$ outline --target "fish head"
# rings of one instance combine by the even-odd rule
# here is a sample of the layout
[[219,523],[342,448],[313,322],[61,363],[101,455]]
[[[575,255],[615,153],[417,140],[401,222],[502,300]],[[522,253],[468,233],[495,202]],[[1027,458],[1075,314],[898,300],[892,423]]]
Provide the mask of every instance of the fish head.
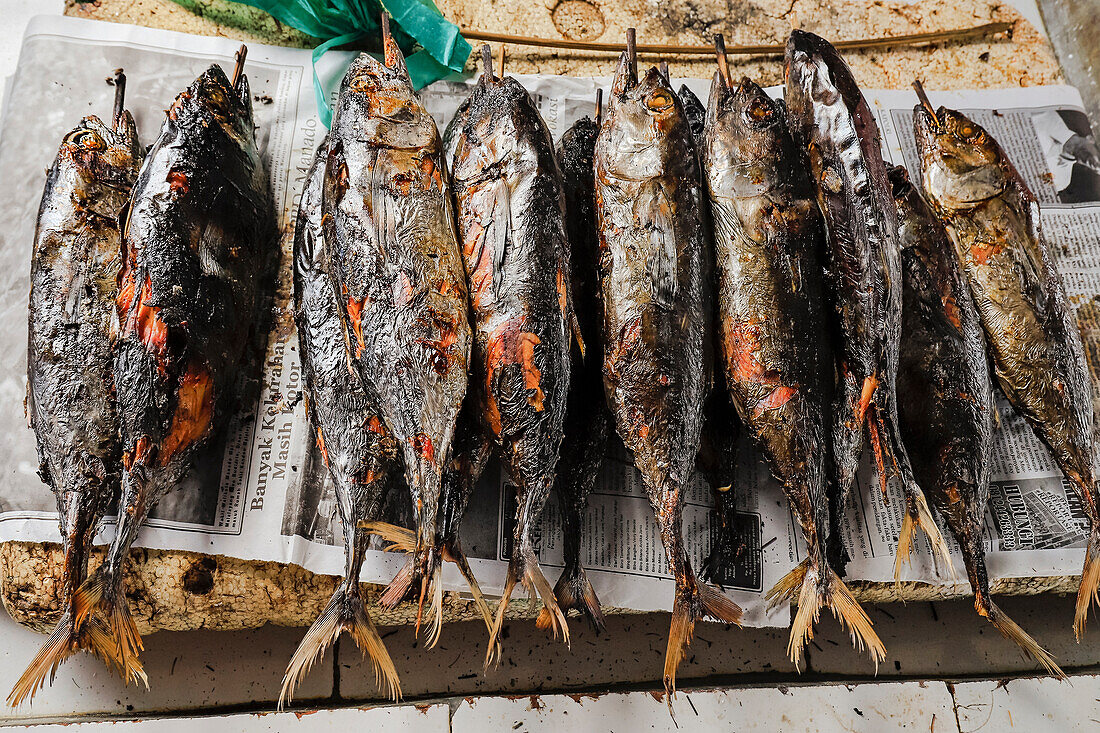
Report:
[[[687,125],[681,105],[668,80],[656,67],[652,67],[640,80],[635,79],[628,65],[624,70],[625,54],[613,84],[603,125],[607,131],[607,144],[603,146],[606,169],[611,175],[626,180],[645,180],[658,176],[664,168],[663,161],[667,146],[665,142],[677,127]],[[682,132],[690,141],[690,131],[686,129]]]
[[830,43],[814,34],[796,29],[790,33],[785,51],[785,100],[795,119],[813,119],[812,109],[815,103],[827,107],[842,103],[842,93],[832,72],[831,65],[844,63]]
[[758,195],[771,190],[781,177],[779,166],[790,159],[791,147],[784,108],[781,103],[770,98],[762,88],[746,77],[734,88],[727,87],[717,73],[712,86],[708,109],[708,133],[706,154],[709,161],[710,183],[715,194],[740,197]]
[[934,112],[928,107],[918,104],[914,109],[915,136],[920,159],[922,184],[929,198],[939,207],[945,210],[969,209],[1001,194],[1010,184],[1010,168],[999,145],[983,128],[961,112],[942,107]]
[[183,92],[177,96],[168,112],[169,118],[185,125],[189,123],[207,124],[212,117],[231,137],[246,138],[253,135],[253,113],[247,80],[243,75],[235,89],[219,65],[213,64],[205,71]]
[[129,190],[135,179],[142,155],[135,124],[129,112],[125,110],[113,128],[94,116],[85,117],[63,140],[58,153],[57,164],[71,169],[75,175],[86,181],[107,185],[122,190]]
[[533,125],[545,125],[536,105],[524,87],[512,77],[498,77],[482,74],[472,95],[465,122],[455,150],[452,176],[457,180],[466,181],[483,176],[487,171],[494,170],[502,177],[537,165],[537,151],[528,142],[529,131]]
[[391,38],[386,47],[385,64],[365,53],[361,54],[351,63],[342,81],[339,104],[333,126],[352,126],[356,138],[379,147],[398,149],[410,149],[437,146],[439,137],[434,121],[424,108],[413,86],[401,52]]

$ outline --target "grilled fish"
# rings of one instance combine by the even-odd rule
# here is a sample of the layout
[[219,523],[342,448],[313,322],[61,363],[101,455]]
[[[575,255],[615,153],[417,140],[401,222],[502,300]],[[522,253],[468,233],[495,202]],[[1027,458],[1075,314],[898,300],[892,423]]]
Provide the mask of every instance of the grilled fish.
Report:
[[159,137],[150,150],[135,185],[123,231],[123,258],[116,303],[121,332],[113,360],[121,423],[123,475],[118,527],[105,561],[76,594],[77,617],[100,616],[106,620],[117,643],[117,663],[127,681],[146,680],[136,654],[143,648],[123,593],[124,566],[137,532],[159,499],[177,484],[199,450],[223,427],[231,415],[240,370],[258,319],[277,250],[277,236],[268,180],[257,149],[248,80],[239,74],[242,52],[233,84],[216,64],[199,76],[171,105]]
[[[569,239],[573,305],[580,329],[581,341],[575,341],[571,351],[570,386],[567,401],[560,463],[555,487],[561,510],[565,567],[555,587],[555,595],[562,611],[577,609],[597,632],[604,631],[605,623],[597,596],[581,564],[581,539],[589,495],[595,486],[608,444],[610,416],[604,395],[602,374],[603,352],[600,332],[602,320],[597,264],[599,249],[594,206],[593,158],[599,123],[588,117],[582,117],[564,133],[558,145],[558,156],[561,164],[567,213],[566,230]],[[549,611],[544,608],[537,621],[540,627],[550,627]],[[582,354],[580,346],[582,341],[587,346]]]
[[604,384],[619,435],[633,454],[655,513],[676,587],[663,678],[671,702],[677,668],[698,618],[706,614],[727,622],[738,622],[742,611],[730,599],[695,578],[682,539],[683,487],[690,478],[699,446],[707,383],[704,230],[700,214],[704,203],[699,169],[682,106],[662,74],[654,67],[639,80],[631,58],[625,52],[620,59],[595,152],[596,204],[600,237],[600,273],[604,312]]
[[822,257],[825,251],[825,228],[805,157],[791,135],[782,104],[771,100],[761,88],[745,77],[735,89],[716,74],[711,90],[705,141],[704,165],[714,223],[719,283],[718,307],[726,382],[740,418],[786,494],[807,543],[807,557],[767,594],[770,607],[798,599],[788,651],[797,666],[822,608],[827,606],[848,629],[858,648],[867,647],[877,664],[886,654],[865,613],[826,560],[829,521],[827,496],[829,436],[834,388],[834,356],[826,325]]
[[925,496],[915,480],[898,427],[895,388],[901,321],[900,253],[897,240],[897,214],[883,161],[877,124],[847,65],[829,42],[809,32],[793,30],[786,48],[786,100],[796,137],[806,147],[828,233],[827,284],[842,344],[839,354],[839,390],[834,411],[833,442],[837,489],[833,510],[839,516],[851,491],[865,435],[870,441],[884,493],[890,474],[899,476],[907,500],[896,552],[895,577],[899,579],[902,563],[908,559],[917,527],[926,532],[935,552],[950,569],[950,555],[929,510]]
[[321,195],[328,150],[327,139],[319,146],[307,178],[296,220],[294,244],[294,308],[308,413],[322,457],[333,479],[344,536],[345,575],[324,611],[307,632],[286,670],[279,705],[292,698],[293,692],[309,670],[343,631],[347,631],[360,649],[371,657],[381,687],[395,700],[401,695],[397,673],[375,626],[366,611],[358,579],[371,534],[361,524],[379,518],[391,474],[400,471],[399,446],[356,374],[348,368],[348,353],[336,290],[328,273],[328,261],[321,221]]
[[562,435],[570,373],[569,350],[572,317],[562,178],[549,132],[528,92],[514,78],[494,76],[489,58],[474,91],[456,144],[453,177],[459,235],[469,283],[476,344],[471,372],[472,396],[486,431],[516,487],[517,512],[508,571],[485,662],[492,663],[509,599],[517,581],[538,594],[549,614],[551,628],[568,643],[567,620],[538,564],[531,533],[553,485]]
[[[736,470],[737,445],[741,424],[730,398],[720,351],[714,343],[720,328],[715,300],[717,280],[713,253],[709,245],[705,250],[705,265],[708,309],[714,326],[706,333],[706,349],[712,352],[713,368],[711,388],[704,405],[703,424],[696,464],[712,488],[715,502],[714,514],[716,525],[710,552],[701,569],[704,579],[717,583],[728,569],[735,565],[745,546],[737,531],[735,495],[733,488]],[[700,162],[706,148],[704,137],[707,109],[689,87],[682,85],[678,93]],[[713,223],[705,207],[702,214],[707,232],[713,232]],[[712,234],[707,234],[708,244],[712,239]]]
[[916,474],[958,542],[974,594],[976,611],[1057,677],[1065,677],[1051,656],[994,604],[990,594],[982,535],[989,494],[989,464],[993,431],[992,387],[980,318],[945,229],[922,196],[913,187],[904,168],[894,167],[889,172],[898,211],[903,281],[903,324],[898,379],[899,410],[902,430]]
[[1051,249],[1043,237],[1035,199],[998,143],[985,130],[961,113],[941,107],[936,112],[927,101],[915,109],[915,133],[921,161],[921,181],[931,204],[945,223],[981,317],[998,382],[1009,401],[1024,416],[1047,446],[1079,497],[1090,522],[1090,534],[1077,601],[1074,627],[1079,639],[1083,632],[1091,600],[1096,600],[1100,578],[1100,510],[1098,499],[1094,419],[1088,372],[1081,341]]
[[114,306],[120,262],[119,219],[126,205],[142,159],[135,124],[129,112],[122,112],[123,76],[116,78],[116,115],[110,126],[94,116],[84,118],[64,139],[47,177],[39,211],[32,257],[29,318],[27,411],[37,439],[40,478],[57,494],[64,562],[59,599],[62,618],[7,698],[12,706],[30,698],[67,657],[84,648],[109,663],[113,658],[110,639],[98,618],[83,627],[76,623],[74,596],[86,577],[91,544],[108,504],[119,494],[121,449],[112,365]]
[[387,426],[400,444],[407,482],[416,514],[416,532],[410,543],[406,533],[376,526],[372,529],[411,555],[380,600],[387,605],[397,604],[414,588],[419,594],[418,628],[426,599],[430,599],[429,646],[438,640],[442,622],[441,560],[438,539],[441,483],[467,381],[470,346],[466,284],[454,231],[450,196],[438,129],[413,89],[403,57],[393,37],[386,34],[384,65],[363,53],[352,63],[344,78],[332,129],[322,197],[325,244],[350,346],[351,361]]

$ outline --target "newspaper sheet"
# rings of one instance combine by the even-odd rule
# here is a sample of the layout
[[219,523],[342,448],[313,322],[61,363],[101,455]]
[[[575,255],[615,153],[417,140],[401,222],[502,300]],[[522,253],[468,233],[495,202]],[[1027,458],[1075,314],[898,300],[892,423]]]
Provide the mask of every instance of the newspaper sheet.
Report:
[[[206,552],[245,559],[295,563],[320,574],[342,573],[341,527],[334,492],[306,422],[296,336],[289,310],[289,256],[293,217],[309,163],[324,131],[316,113],[309,51],[251,45],[246,69],[252,89],[258,133],[279,213],[284,255],[279,282],[279,315],[268,346],[259,403],[238,414],[224,442],[211,449],[177,490],[162,500],[138,540],[140,546]],[[124,67],[129,78],[127,101],[146,145],[155,139],[169,101],[211,62],[229,66],[237,44],[227,40],[62,17],[40,17],[29,25],[0,128],[0,211],[8,224],[0,233],[0,421],[9,428],[0,440],[0,540],[59,541],[54,497],[37,477],[34,439],[25,422],[27,265],[44,174],[61,137],[85,114],[108,114],[113,91],[103,80],[114,68]],[[973,112],[1011,151],[1043,202],[1043,220],[1074,298],[1090,355],[1098,350],[1096,293],[1100,293],[1100,178],[1095,147],[1076,91],[1066,86],[932,94],[934,101]],[[1024,422],[1001,401],[1002,426],[995,453],[993,497],[986,522],[990,572],[993,577],[1059,575],[1079,571],[1087,521],[1047,453]],[[669,609],[673,588],[652,512],[626,449],[619,443],[610,449],[583,526],[583,560],[604,605],[645,611]],[[762,595],[805,554],[802,541],[780,489],[751,445],[742,439],[735,490],[747,549],[723,583],[750,625],[786,625],[786,610],[766,613]],[[853,578],[890,581],[902,502],[896,490],[885,501],[866,462],[844,525]],[[494,463],[481,480],[462,526],[463,545],[486,592],[500,591],[515,507],[506,474]],[[595,90],[609,80],[522,76],[556,139],[578,117],[591,113]],[[883,129],[887,157],[913,167],[911,93],[867,91]],[[697,475],[687,491],[684,534],[695,568],[706,557],[715,529],[710,487]],[[539,557],[552,580],[562,562],[559,512],[552,496],[536,531]],[[443,81],[422,94],[441,130],[469,90],[466,81]],[[401,558],[371,551],[361,579],[386,583],[399,568]],[[952,583],[935,575],[926,544],[920,544],[908,577],[932,583]],[[321,77],[332,91],[351,54],[330,52],[321,63]],[[457,573],[448,567],[443,580],[450,590],[465,590]],[[708,81],[685,81],[704,100]],[[107,541],[114,529],[109,520],[96,542]]]

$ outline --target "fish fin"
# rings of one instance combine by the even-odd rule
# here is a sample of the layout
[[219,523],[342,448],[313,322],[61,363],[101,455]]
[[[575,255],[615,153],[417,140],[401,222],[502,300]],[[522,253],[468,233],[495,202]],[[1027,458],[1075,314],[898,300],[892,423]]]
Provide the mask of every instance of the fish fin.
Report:
[[799,669],[804,648],[813,638],[814,626],[819,620],[821,608],[827,605],[844,628],[849,631],[854,647],[861,652],[868,649],[877,669],[880,662],[885,659],[885,647],[874,631],[872,622],[833,569],[826,565],[823,573],[813,566],[810,558],[806,558],[780,580],[766,596],[769,610],[783,602],[789,602],[798,593],[797,609],[792,623],[787,655]]
[[416,576],[415,555],[410,555],[401,569],[379,597],[379,603],[385,607],[392,608],[404,600],[408,595]]
[[1052,676],[1060,680],[1067,680],[1066,675],[1056,662],[1051,654],[1044,649],[1035,639],[1028,634],[986,596],[975,599],[975,606],[978,613],[987,618],[1002,635],[1016,643],[1027,656],[1039,662],[1048,672]]
[[45,686],[47,677],[52,682],[60,665],[71,656],[82,650],[90,652],[110,667],[114,665],[115,645],[98,617],[87,618],[79,627],[74,621],[71,612],[66,612],[62,617],[14,686],[7,699],[9,706],[16,707],[31,700],[37,691]]
[[586,345],[582,335],[579,319],[575,311],[571,310],[570,316],[571,322],[571,329],[574,340],[579,350],[582,362],[586,359]]
[[443,545],[443,557],[456,565],[467,584],[473,597],[475,605],[490,632],[493,626],[493,615],[483,594],[466,556],[456,540]]
[[906,510],[904,514],[896,552],[894,575],[896,585],[900,584],[902,565],[910,562],[910,555],[917,528],[925,532],[932,546],[934,562],[938,556],[953,579],[957,577],[947,544],[932,516],[926,499],[919,486],[910,481],[906,496]]
[[106,632],[112,639],[109,652],[108,667],[113,666],[127,684],[144,685],[148,690],[148,680],[138,656],[144,647],[139,633],[130,613],[127,601],[121,587],[121,575],[101,570],[106,566],[102,566],[80,586],[73,596],[72,603],[74,624],[82,626],[94,615],[100,617],[106,625]]
[[1091,530],[1090,537],[1086,550],[1082,574],[1077,597],[1074,624],[1075,635],[1079,643],[1084,634],[1088,613],[1091,603],[1095,602],[1100,604],[1100,556],[1100,525],[1094,525]]
[[[578,610],[588,621],[596,633],[602,633],[607,629],[598,598],[583,567],[578,564],[571,568],[566,568],[562,573],[554,589],[554,593],[563,614],[572,609]],[[541,629],[550,629],[554,621],[549,611],[544,605],[536,621],[536,626]]]
[[706,615],[723,622],[741,625],[742,608],[716,589],[694,578],[688,569],[689,581],[686,588],[678,587],[675,595],[663,675],[663,679],[670,711],[675,692],[676,673],[685,651],[692,641],[695,622]]
[[379,688],[396,702],[401,696],[398,674],[376,627],[365,609],[358,583],[340,585],[320,616],[307,631],[289,663],[284,676],[278,704],[280,710],[293,699],[294,692],[307,675],[313,665],[322,659],[326,651],[345,630],[362,652],[370,657]]
[[410,554],[408,560],[379,597],[379,604],[391,609],[406,598],[416,578],[416,566],[414,553],[416,548],[416,533],[412,530],[379,521],[366,521],[359,523],[360,528],[381,538],[383,542],[391,543],[383,549],[389,552],[402,552]]

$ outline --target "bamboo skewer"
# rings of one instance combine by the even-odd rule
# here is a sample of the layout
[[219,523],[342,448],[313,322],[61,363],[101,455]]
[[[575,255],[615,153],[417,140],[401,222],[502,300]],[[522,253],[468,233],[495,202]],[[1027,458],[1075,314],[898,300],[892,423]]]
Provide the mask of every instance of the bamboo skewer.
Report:
[[[915,45],[964,40],[989,36],[1011,30],[1014,24],[1006,22],[994,22],[966,28],[910,34],[887,37],[832,42],[840,50],[867,49],[898,45]],[[486,32],[462,28],[461,33],[467,40],[528,46],[603,52],[618,54],[623,50],[622,44],[578,41],[524,36]],[[635,44],[637,54],[708,55],[715,53],[714,45],[639,44]],[[726,46],[726,53],[730,55],[782,55],[786,44],[764,44],[758,45]]]

